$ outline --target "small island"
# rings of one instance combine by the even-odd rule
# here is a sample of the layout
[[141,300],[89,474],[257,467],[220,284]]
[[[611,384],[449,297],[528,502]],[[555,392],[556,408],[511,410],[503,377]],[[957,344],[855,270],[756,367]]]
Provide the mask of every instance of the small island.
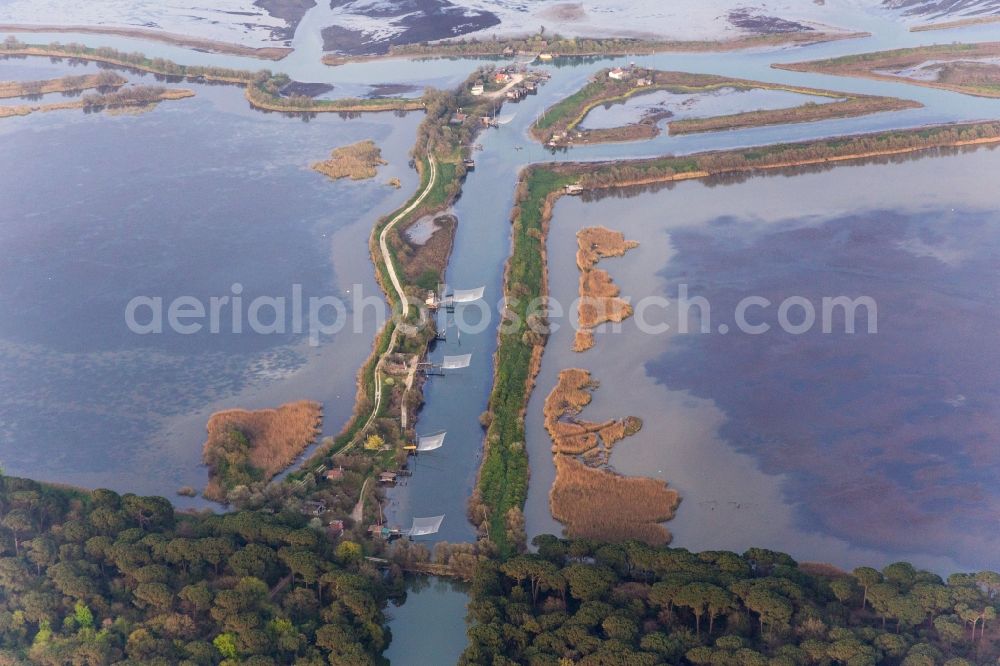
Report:
[[313,163],[312,169],[327,176],[333,180],[348,178],[355,181],[374,178],[377,174],[377,168],[388,163],[382,159],[380,148],[371,140],[365,140],[350,145],[337,148],[332,151],[330,158],[324,161]]
[[105,90],[105,91],[121,87],[128,82],[125,78],[111,71],[104,71],[97,74],[89,75],[67,75],[57,79],[28,81],[6,81],[0,82],[0,99],[23,97],[31,97],[54,93],[62,93],[73,94],[96,88]]
[[118,113],[129,110],[146,110],[154,108],[161,101],[185,99],[196,95],[192,90],[167,88],[160,86],[134,86],[105,93],[86,93],[78,100],[29,105],[0,106],[0,118],[28,115],[37,112],[78,109],[88,112],[98,112],[103,111]]
[[639,246],[636,241],[626,241],[622,233],[602,227],[587,227],[577,233],[578,244],[577,265],[580,271],[579,293],[580,301],[578,317],[579,324],[574,343],[573,351],[582,352],[594,347],[594,328],[608,322],[620,323],[633,314],[632,306],[619,296],[620,290],[606,270],[594,268],[602,258],[623,256],[627,251]]
[[831,30],[821,31],[798,25],[795,30],[767,32],[739,36],[731,39],[705,40],[644,39],[632,37],[581,37],[539,33],[530,35],[482,39],[475,37],[390,45],[386,54],[356,55],[331,53],[324,56],[323,63],[332,66],[389,57],[468,58],[529,56],[547,62],[562,58],[619,57],[673,52],[682,53],[723,52],[777,46],[799,46],[867,37],[869,33]]

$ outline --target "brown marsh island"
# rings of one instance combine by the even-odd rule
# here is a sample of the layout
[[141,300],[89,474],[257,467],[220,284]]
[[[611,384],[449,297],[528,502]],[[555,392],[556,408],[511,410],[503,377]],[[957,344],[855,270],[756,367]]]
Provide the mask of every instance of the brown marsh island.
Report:
[[373,178],[377,175],[377,168],[388,163],[382,159],[380,148],[371,140],[365,140],[350,145],[337,148],[332,151],[330,158],[324,161],[314,163],[311,168],[334,180],[349,178],[353,180],[363,180]]
[[574,351],[582,352],[594,347],[594,328],[606,322],[618,323],[631,316],[633,311],[631,305],[619,296],[620,290],[606,270],[594,268],[602,258],[623,256],[626,252],[638,246],[636,241],[626,241],[622,233],[602,227],[587,227],[577,233],[578,248],[577,265],[580,271],[579,292],[579,324],[574,343]]
[[612,446],[642,429],[642,422],[637,416],[599,423],[584,421],[576,418],[590,402],[597,385],[586,370],[568,369],[560,372],[558,384],[547,397],[544,407],[545,426],[553,440],[553,451],[557,473],[550,495],[552,516],[564,524],[566,535],[572,538],[590,538],[616,541],[635,539],[654,545],[668,544],[672,536],[660,523],[671,520],[680,501],[679,494],[661,481],[649,478],[625,477],[606,469]]

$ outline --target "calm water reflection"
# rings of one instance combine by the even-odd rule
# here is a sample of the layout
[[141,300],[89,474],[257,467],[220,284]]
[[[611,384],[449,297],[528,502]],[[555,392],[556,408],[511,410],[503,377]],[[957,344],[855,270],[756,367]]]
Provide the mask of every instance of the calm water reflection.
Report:
[[[611,462],[622,473],[659,475],[679,489],[685,499],[671,528],[680,547],[743,549],[757,542],[785,549],[800,557],[853,565],[862,560],[880,563],[905,555],[929,566],[995,567],[1000,496],[994,483],[1000,464],[995,445],[1000,429],[1000,358],[991,335],[1000,320],[997,297],[1000,290],[1000,219],[989,175],[1000,169],[1000,151],[985,151],[895,164],[840,167],[824,173],[758,178],[732,185],[689,183],[628,199],[611,198],[593,203],[565,199],[557,208],[550,245],[553,296],[571,301],[575,292],[574,231],[589,224],[608,224],[642,243],[641,248],[606,266],[625,294],[635,300],[654,295],[676,298],[681,283],[710,302],[712,326],[733,325],[737,301],[758,294],[776,303],[770,310],[754,310],[754,320],[772,324],[770,334],[646,335],[631,320],[620,335],[601,335],[596,350],[579,356],[569,351],[571,331],[563,329],[551,339],[530,413],[529,436],[533,468],[528,527],[532,534],[559,528],[549,519],[546,501],[552,478],[550,444],[541,426],[541,401],[561,367],[584,366],[602,383],[587,418],[634,414],[646,420],[642,433],[616,449]],[[822,296],[872,296],[878,303],[878,334],[791,335],[777,331],[776,305],[789,296],[802,296],[819,306]],[[647,320],[677,324],[675,305],[667,319],[655,308]]]
[[[136,336],[125,326],[124,307],[134,295],[160,296],[167,303],[179,296],[230,296],[233,283],[241,284],[246,302],[259,295],[290,297],[293,284],[301,284],[305,296],[346,295],[357,284],[380,299],[365,248],[374,219],[399,204],[416,184],[406,158],[420,115],[400,119],[388,114],[347,121],[328,115],[308,122],[250,111],[236,88],[198,86],[196,99],[164,103],[151,113],[134,117],[60,112],[4,120],[4,159],[0,164],[0,409],[0,458],[8,472],[87,486],[99,485],[170,496],[179,485],[203,486],[200,452],[206,418],[215,408],[273,406],[287,400],[310,398],[325,403],[328,432],[337,432],[352,409],[355,372],[370,349],[373,325],[354,335],[345,333],[317,348],[308,347],[305,336],[236,334],[224,326],[221,334]],[[307,167],[336,146],[366,138],[379,142],[389,163],[373,181],[332,183]],[[395,175],[403,181],[402,189],[389,188],[384,182]]]
[[467,586],[444,579],[421,577],[410,580],[405,604],[401,606],[390,606],[386,613],[391,617],[389,624],[392,634],[392,642],[384,654],[393,666],[422,666],[428,664],[455,664],[466,646],[465,621],[468,600]]

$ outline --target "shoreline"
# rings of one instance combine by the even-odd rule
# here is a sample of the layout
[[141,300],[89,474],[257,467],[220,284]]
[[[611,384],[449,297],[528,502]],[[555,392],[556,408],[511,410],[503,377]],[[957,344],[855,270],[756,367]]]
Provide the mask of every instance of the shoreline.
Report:
[[993,80],[950,83],[933,80],[927,80],[879,71],[889,69],[896,72],[915,67],[929,60],[936,60],[945,65],[955,65],[971,58],[1000,56],[1000,41],[986,42],[960,42],[868,52],[832,58],[790,63],[771,63],[770,68],[779,70],[866,79],[877,81],[912,85],[986,98],[1000,98],[1000,77],[994,76]]
[[[34,81],[14,81],[0,82],[0,99],[11,99],[59,93],[76,93],[103,87],[117,89],[129,82],[116,74],[105,83],[99,73],[89,75],[73,76]],[[27,89],[32,86],[36,88],[32,90]]]
[[89,104],[86,100],[78,100],[35,105],[0,105],[0,119],[14,117],[22,117],[37,113],[64,110],[84,110],[89,109],[99,112],[119,112],[132,109],[150,109],[162,102],[190,98],[195,96],[195,92],[188,89],[167,89],[155,100],[143,103],[137,102],[106,106]]
[[[646,39],[618,40],[614,38],[592,37],[577,37],[570,41],[624,41],[629,43],[606,50],[587,50],[575,52],[567,52],[558,48],[558,44],[553,46],[552,58],[566,58],[621,57],[635,55],[651,55],[656,53],[727,52],[770,46],[807,45],[868,37],[872,33],[860,31],[826,32],[820,31],[802,31],[787,33],[757,34],[728,39],[712,40],[650,40]],[[503,47],[524,40],[517,37],[499,38],[496,42],[484,41],[472,42],[452,41],[433,43],[425,47],[414,44],[395,47],[388,55],[404,56],[455,57],[478,57],[503,56]],[[483,45],[484,49],[461,52],[455,50],[471,44]],[[528,52],[523,55],[539,55],[532,52]]]
[[296,97],[285,98],[266,90],[263,86],[278,86],[275,82],[288,81],[287,76],[266,70],[255,72],[225,68],[180,65],[171,61],[157,58],[151,59],[141,53],[127,54],[111,49],[85,47],[79,51],[69,51],[64,44],[60,49],[50,46],[23,43],[7,49],[0,43],[0,57],[39,57],[62,58],[103,63],[156,75],[196,81],[200,80],[241,86],[250,105],[258,110],[291,113],[355,113],[422,110],[426,107],[423,99],[395,98],[324,100]]
[[[868,151],[850,150],[842,154],[742,164],[730,167],[718,164],[720,157],[758,155],[769,146],[727,151],[711,151],[692,155],[616,162],[554,163],[533,164],[523,168],[514,201],[511,252],[505,264],[503,293],[520,316],[519,299],[549,298],[547,240],[554,207],[569,185],[581,185],[585,192],[706,178],[718,175],[775,170],[821,164],[833,164],[950,148],[1000,144],[1000,121],[976,123],[936,125],[913,129],[865,134],[770,146],[778,154],[833,145],[836,150],[853,142],[863,144],[882,141],[888,146]],[[503,443],[525,441],[524,417],[535,385],[547,339],[521,338],[524,316],[520,327],[506,334],[498,330],[498,344],[494,359],[494,375],[489,408],[494,417],[485,438],[482,461],[473,494],[474,500],[490,509],[491,534],[502,534],[504,513],[514,508],[523,511],[530,469],[525,445],[514,451]],[[633,178],[621,173],[622,166],[636,170],[642,167],[663,168],[663,172]],[[534,285],[518,284],[521,276],[539,274],[541,283]],[[616,170],[615,178],[606,182],[592,179],[603,170]],[[918,141],[912,146],[892,145],[908,139]],[[524,378],[519,386],[502,385],[520,377]],[[506,431],[500,432],[501,420],[509,420]],[[962,131],[988,136],[962,137]],[[528,294],[514,294],[515,285]],[[509,544],[498,543],[502,554]],[[935,133],[945,134],[943,140],[936,140]],[[589,175],[593,181],[580,183]],[[500,407],[506,407],[507,413],[500,414]]]
[[1000,22],[1000,16],[981,16],[979,17],[971,17],[950,21],[939,22],[914,26],[909,29],[910,33],[923,32],[989,24]]
[[[872,33],[860,31],[826,32],[818,31],[804,31],[792,33],[759,34],[720,40],[652,40],[578,37],[570,41],[608,41],[629,43],[604,50],[587,50],[576,52],[568,52],[555,46],[550,59],[579,58],[612,58],[670,53],[722,53],[770,47],[804,46],[853,39],[869,38]],[[515,49],[513,54],[505,55],[505,47],[524,41],[525,37],[510,36],[496,40],[459,41],[455,40],[432,43],[426,45],[412,44],[393,47],[385,54],[349,54],[327,53],[321,61],[328,66],[337,66],[397,58],[416,59],[456,58],[460,59],[507,58],[532,55],[535,60],[544,52],[539,50],[519,51]]]
[[914,85],[922,87],[943,90],[960,94],[991,99],[1000,98],[1000,90],[994,92],[976,91],[957,85],[941,83],[934,81],[927,81],[913,78],[883,74],[862,70],[851,72],[834,72],[794,67],[790,64],[774,63],[770,66],[775,69],[807,73],[814,73],[851,78],[858,78],[891,83]]
[[[436,331],[432,321],[428,322],[423,310],[411,306],[422,304],[428,289],[407,271],[414,257],[405,253],[409,247],[399,231],[426,216],[448,211],[460,194],[466,171],[462,159],[463,149],[482,129],[474,110],[475,98],[468,98],[466,81],[452,92],[433,93],[428,102],[428,115],[421,124],[411,154],[420,177],[418,188],[406,201],[393,211],[377,220],[369,234],[368,247],[376,281],[393,311],[403,312],[402,323],[394,316],[374,338],[372,351],[357,374],[355,405],[350,419],[336,437],[327,439],[287,480],[301,484],[323,467],[325,459],[354,450],[364,441],[377,438],[382,446],[376,451],[365,446],[365,453],[370,453],[373,473],[406,470],[410,447],[416,439],[415,425],[423,404],[423,377],[416,375],[417,364],[425,358]],[[453,115],[461,107],[470,111],[461,129],[443,145],[434,142],[437,128],[444,125],[454,128]],[[430,267],[442,283],[455,240],[451,235],[445,252],[433,254]],[[408,333],[401,324],[420,327],[416,332]]]
[[226,42],[137,27],[24,24],[0,24],[0,32],[19,33],[78,33],[98,35],[108,35],[149,40],[201,51],[223,54],[246,56],[264,60],[275,61],[282,60],[295,50],[289,47],[252,47]]

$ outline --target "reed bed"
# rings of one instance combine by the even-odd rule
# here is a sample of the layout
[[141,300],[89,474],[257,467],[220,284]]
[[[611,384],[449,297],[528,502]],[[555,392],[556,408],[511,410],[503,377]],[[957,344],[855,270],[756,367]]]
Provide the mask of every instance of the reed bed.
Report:
[[590,373],[586,370],[573,368],[562,370],[559,375],[557,385],[550,393],[546,399],[543,412],[547,423],[554,423],[565,416],[578,414],[592,401],[592,391],[599,385],[592,380]]
[[622,256],[629,250],[638,247],[638,242],[625,240],[623,232],[612,230],[602,226],[582,228],[577,234],[578,249],[577,258],[577,264],[581,271],[591,270],[601,258]]
[[364,140],[353,144],[337,148],[332,151],[329,160],[313,163],[312,168],[334,180],[349,178],[353,180],[363,180],[372,178],[377,175],[377,167],[388,164],[382,158],[380,149],[372,140]]
[[589,329],[581,329],[575,332],[573,347],[571,349],[575,352],[583,352],[592,348],[595,343],[595,339],[594,332]]
[[545,427],[553,441],[553,453],[568,455],[582,455],[597,451],[603,458],[607,459],[612,445],[641,430],[642,420],[636,417],[600,422],[585,421],[577,418],[583,408],[591,402],[592,392],[597,386],[587,371],[579,369],[568,369],[561,372],[556,386],[547,397],[544,405]]
[[607,271],[600,269],[592,269],[581,274],[579,290],[580,298],[578,312],[579,325],[581,330],[591,330],[604,323],[611,322],[620,323],[633,314],[633,309],[627,301],[619,297],[620,289],[613,281]]
[[619,323],[632,316],[633,310],[627,301],[619,297],[620,289],[615,285],[608,272],[594,267],[602,258],[621,256],[638,245],[637,241],[626,241],[622,232],[598,226],[584,228],[577,233],[578,248],[576,262],[581,272],[579,284],[578,330],[573,342],[573,351],[582,352],[592,348],[595,342],[593,329],[602,324],[610,322]]
[[553,517],[564,524],[566,535],[571,538],[590,538],[611,541],[635,539],[654,545],[665,545],[671,541],[671,533],[660,524],[673,518],[680,499],[678,493],[664,482],[648,478],[629,478],[604,470],[591,468],[569,456],[555,455],[556,478],[550,493],[550,506]]
[[638,539],[653,544],[667,544],[671,538],[669,532],[659,524],[672,518],[680,497],[663,482],[647,478],[628,478],[597,467],[608,464],[611,446],[642,429],[642,421],[636,417],[597,423],[582,421],[575,418],[592,399],[592,392],[597,386],[587,370],[568,369],[561,372],[556,386],[548,396],[544,405],[545,425],[552,439],[557,475],[550,493],[550,505],[553,516],[564,524],[567,536],[578,538],[596,538],[612,540]]
[[208,437],[203,448],[203,460],[209,467],[209,482],[204,494],[211,499],[224,499],[226,492],[242,482],[269,480],[292,463],[321,434],[322,404],[311,401],[300,401],[283,405],[277,408],[252,411],[237,409],[218,412],[212,415],[207,425]]

